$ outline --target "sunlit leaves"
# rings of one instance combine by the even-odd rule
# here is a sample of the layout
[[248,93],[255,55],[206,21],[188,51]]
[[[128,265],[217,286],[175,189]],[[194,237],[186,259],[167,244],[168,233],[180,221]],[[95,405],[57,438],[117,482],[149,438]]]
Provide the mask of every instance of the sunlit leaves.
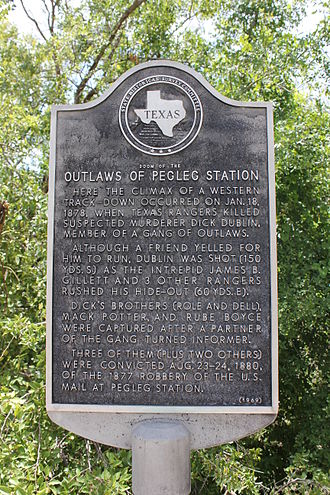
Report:
[[[329,119],[324,107],[329,69],[327,54],[329,35],[326,20],[321,21],[314,31],[306,36],[297,29],[307,7],[306,1],[258,0],[147,0],[125,18],[125,11],[134,3],[127,0],[83,0],[79,2],[57,1],[54,13],[43,24],[45,38],[20,35],[6,20],[6,12],[13,2],[0,0],[0,201],[9,205],[0,239],[0,494],[89,494],[108,495],[130,493],[130,453],[93,444],[57,427],[47,419],[44,402],[45,352],[45,302],[48,140],[50,104],[89,101],[102,93],[126,70],[140,62],[156,58],[168,58],[189,64],[226,96],[240,100],[273,100],[275,109],[278,237],[281,405],[279,418],[273,426],[239,444],[197,452],[193,456],[193,495],[207,495],[226,493],[263,494],[325,494],[326,490],[327,452],[327,382],[328,260],[328,178],[327,174]],[[33,12],[33,2],[28,2],[29,9]]]

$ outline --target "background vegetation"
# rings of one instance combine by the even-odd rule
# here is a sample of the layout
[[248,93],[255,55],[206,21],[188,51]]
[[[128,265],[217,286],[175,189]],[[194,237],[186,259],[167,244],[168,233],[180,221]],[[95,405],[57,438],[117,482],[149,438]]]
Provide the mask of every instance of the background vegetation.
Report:
[[[329,118],[326,108],[326,93],[329,62],[326,56],[329,33],[326,15],[307,35],[298,30],[309,2],[301,0],[134,0],[0,0],[0,321],[0,494],[130,494],[130,453],[89,442],[57,427],[48,420],[45,410],[45,282],[46,264],[47,180],[50,104],[55,103],[87,102],[103,92],[122,73],[138,63],[157,58],[167,58],[186,63],[197,70],[224,95],[241,100],[273,100],[275,109],[279,279],[280,369],[281,402],[279,417],[272,426],[241,442],[194,453],[192,457],[193,494],[329,494],[328,474],[327,331],[327,285],[328,223],[326,170]],[[27,21],[35,28],[35,35],[22,35],[8,20],[8,12],[15,8],[15,3],[24,4]],[[38,4],[44,9],[43,21],[33,17]],[[319,0],[314,7],[326,9],[326,4]]]

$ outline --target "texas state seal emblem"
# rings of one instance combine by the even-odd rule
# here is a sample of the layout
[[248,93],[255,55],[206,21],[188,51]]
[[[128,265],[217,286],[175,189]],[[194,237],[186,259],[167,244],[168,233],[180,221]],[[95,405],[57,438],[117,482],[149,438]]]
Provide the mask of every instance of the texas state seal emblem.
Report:
[[158,156],[177,153],[191,144],[199,133],[203,120],[202,106],[198,96],[191,86],[180,79],[167,75],[155,75],[141,80],[132,86],[126,93],[120,104],[119,119],[120,127],[125,137],[132,146],[145,153]]

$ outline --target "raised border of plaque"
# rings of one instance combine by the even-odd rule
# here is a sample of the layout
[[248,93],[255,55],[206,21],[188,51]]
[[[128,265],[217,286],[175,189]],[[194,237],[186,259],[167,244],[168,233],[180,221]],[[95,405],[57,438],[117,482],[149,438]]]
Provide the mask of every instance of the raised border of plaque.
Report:
[[[49,413],[112,413],[127,413],[126,418],[131,414],[145,415],[156,414],[184,415],[217,414],[234,415],[238,414],[251,415],[276,415],[278,408],[278,357],[277,282],[276,243],[275,184],[273,129],[273,117],[272,104],[267,102],[257,102],[247,103],[233,100],[223,96],[214,89],[203,77],[193,70],[179,63],[164,60],[150,62],[134,67],[119,78],[105,94],[90,103],[75,105],[55,105],[52,109],[49,191],[48,258],[47,291],[47,359],[46,382],[46,395],[47,409]],[[269,198],[270,254],[271,320],[271,369],[272,391],[272,406],[164,406],[142,405],[102,405],[80,404],[60,404],[52,402],[52,321],[53,265],[54,229],[55,187],[57,112],[86,110],[95,107],[105,100],[131,75],[143,69],[154,67],[167,67],[174,68],[184,71],[194,78],[219,100],[229,105],[240,107],[258,107],[265,108],[267,113],[267,119]],[[264,424],[271,422],[270,417],[268,421],[263,419]]]

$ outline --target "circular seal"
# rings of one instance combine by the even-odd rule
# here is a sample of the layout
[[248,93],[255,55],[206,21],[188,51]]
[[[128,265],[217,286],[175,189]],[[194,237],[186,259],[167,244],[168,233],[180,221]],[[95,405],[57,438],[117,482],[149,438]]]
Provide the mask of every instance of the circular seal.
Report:
[[192,143],[200,131],[203,115],[201,102],[195,91],[186,83],[180,79],[167,75],[155,75],[140,80],[127,91],[120,104],[119,117],[120,128],[128,142],[137,149],[149,155],[163,156],[177,153]]

